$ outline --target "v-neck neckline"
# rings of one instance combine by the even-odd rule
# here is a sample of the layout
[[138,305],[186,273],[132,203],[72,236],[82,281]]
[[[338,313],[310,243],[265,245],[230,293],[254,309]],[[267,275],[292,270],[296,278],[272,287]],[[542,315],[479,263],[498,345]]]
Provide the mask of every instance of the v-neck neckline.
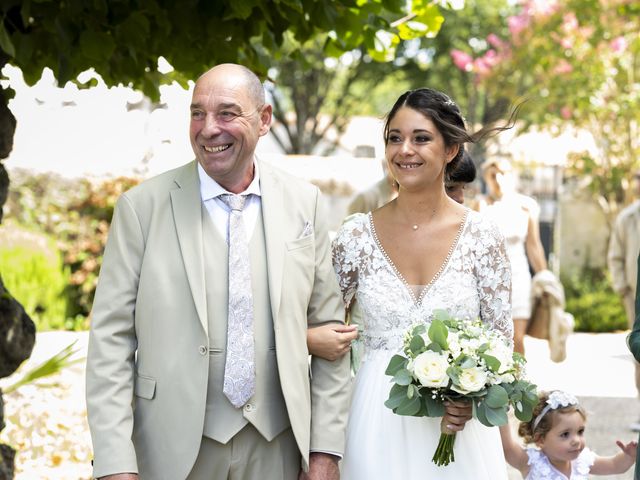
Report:
[[424,286],[418,298],[408,282],[387,253],[378,237],[373,219],[372,212],[367,213],[368,217],[369,225],[372,235],[375,244],[396,276],[401,282],[416,306],[421,305],[426,294],[442,275],[447,268],[449,264],[454,251],[456,250],[468,220],[469,213],[469,209],[466,209],[464,216],[461,222],[456,235],[442,264],[439,269],[429,282]]

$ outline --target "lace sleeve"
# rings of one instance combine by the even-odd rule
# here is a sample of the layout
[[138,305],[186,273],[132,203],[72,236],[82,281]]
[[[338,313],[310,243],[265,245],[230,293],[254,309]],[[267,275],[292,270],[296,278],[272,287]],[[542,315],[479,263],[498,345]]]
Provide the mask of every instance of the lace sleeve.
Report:
[[509,260],[507,256],[503,237],[493,223],[487,223],[487,227],[483,229],[481,250],[477,258],[476,270],[478,277],[480,304],[480,314],[482,321],[499,330],[512,342],[513,336],[513,324],[511,312],[511,269]]
[[338,231],[332,243],[332,259],[334,268],[342,294],[345,308],[348,308],[352,302],[357,289],[359,268],[358,262],[359,256],[356,250],[357,244],[357,240],[362,234],[361,220],[362,214],[357,214],[348,217]]

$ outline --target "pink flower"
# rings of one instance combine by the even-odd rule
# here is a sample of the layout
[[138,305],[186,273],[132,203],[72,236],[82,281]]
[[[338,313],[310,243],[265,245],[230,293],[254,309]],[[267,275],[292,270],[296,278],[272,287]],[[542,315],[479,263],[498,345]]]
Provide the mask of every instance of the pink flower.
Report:
[[451,56],[455,65],[461,70],[469,73],[472,69],[473,58],[468,54],[459,50],[451,50]]
[[485,77],[490,74],[492,65],[485,57],[481,57],[476,59],[473,63],[473,71],[476,72],[479,77]]
[[492,33],[487,36],[487,42],[492,46],[497,49],[502,49],[504,46],[504,42],[496,35]]
[[566,37],[560,40],[560,45],[565,49],[572,49],[573,47],[573,39],[568,37]]
[[577,18],[573,12],[569,12],[563,16],[563,21],[562,28],[566,33],[570,33],[576,31],[579,25]]
[[495,50],[491,49],[484,54],[482,58],[487,66],[492,67],[496,66],[500,61],[500,58]]
[[535,16],[544,17],[548,16],[552,14],[557,10],[559,6],[557,0],[530,0],[525,4],[525,9],[530,15]]
[[570,108],[566,106],[565,106],[561,108],[560,113],[562,118],[566,120],[570,119],[572,115],[572,112]]
[[611,49],[614,53],[621,53],[625,51],[628,47],[628,43],[626,39],[622,36],[620,36],[615,38],[611,41],[609,45]]
[[511,34],[513,38],[517,37],[519,34],[521,32],[529,26],[530,20],[529,16],[521,15],[516,16],[508,17],[508,27]]
[[567,74],[571,72],[572,72],[573,68],[571,64],[565,60],[563,58],[554,69],[553,72],[556,74]]

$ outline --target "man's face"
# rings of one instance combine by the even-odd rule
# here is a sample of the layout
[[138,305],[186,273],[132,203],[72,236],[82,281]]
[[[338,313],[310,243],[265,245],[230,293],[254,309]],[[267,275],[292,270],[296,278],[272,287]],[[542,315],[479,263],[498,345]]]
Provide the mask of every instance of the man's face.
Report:
[[196,84],[192,98],[190,128],[190,141],[197,160],[208,175],[229,191],[239,193],[246,189],[253,177],[253,160],[258,139],[269,131],[271,120],[271,105],[260,105],[251,97],[245,77],[236,70],[227,66],[221,66],[213,69],[201,77]]

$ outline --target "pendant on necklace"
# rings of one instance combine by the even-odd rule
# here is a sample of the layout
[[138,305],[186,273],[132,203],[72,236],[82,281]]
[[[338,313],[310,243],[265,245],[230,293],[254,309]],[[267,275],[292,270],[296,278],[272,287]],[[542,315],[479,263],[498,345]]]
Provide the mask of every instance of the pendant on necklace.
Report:
[[413,224],[415,225],[412,225],[412,228],[414,231],[418,229],[418,225],[417,224]]

